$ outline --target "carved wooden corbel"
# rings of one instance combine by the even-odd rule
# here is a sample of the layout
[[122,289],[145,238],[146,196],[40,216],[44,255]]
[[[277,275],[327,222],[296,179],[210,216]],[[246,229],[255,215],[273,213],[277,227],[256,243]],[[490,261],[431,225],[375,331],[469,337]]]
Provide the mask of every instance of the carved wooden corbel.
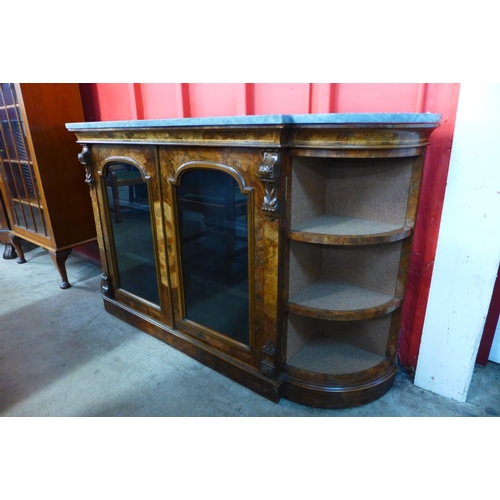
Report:
[[263,354],[260,366],[260,370],[262,374],[270,378],[276,377],[276,348],[272,342],[269,341],[263,346],[262,351]]
[[274,152],[265,152],[262,163],[259,167],[258,172],[265,189],[264,196],[264,201],[262,208],[271,220],[276,219],[279,215],[279,208],[277,182],[279,176],[278,153]]
[[90,190],[94,189],[95,183],[94,178],[92,174],[90,160],[90,152],[89,148],[86,144],[82,144],[82,151],[78,155],[78,159],[81,164],[85,167],[86,173],[85,182],[89,185]]

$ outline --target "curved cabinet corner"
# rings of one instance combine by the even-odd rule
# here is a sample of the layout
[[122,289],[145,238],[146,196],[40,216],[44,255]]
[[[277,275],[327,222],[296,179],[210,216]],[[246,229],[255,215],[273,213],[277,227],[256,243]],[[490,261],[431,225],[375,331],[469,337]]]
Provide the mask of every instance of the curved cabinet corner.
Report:
[[330,409],[354,407],[370,403],[378,399],[388,392],[393,385],[398,370],[395,365],[384,360],[373,368],[349,377],[333,379],[325,375],[311,376],[310,372],[287,366],[284,369],[284,380],[283,395],[290,400],[308,406]]

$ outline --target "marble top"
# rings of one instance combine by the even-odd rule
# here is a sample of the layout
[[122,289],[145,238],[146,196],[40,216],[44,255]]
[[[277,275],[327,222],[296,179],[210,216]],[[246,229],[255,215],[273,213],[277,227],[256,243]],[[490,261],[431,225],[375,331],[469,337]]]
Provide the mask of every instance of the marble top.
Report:
[[294,125],[317,124],[392,124],[435,124],[440,122],[441,114],[421,113],[330,113],[326,114],[304,114],[284,115],[280,114],[209,117],[160,119],[113,121],[69,123],[65,127],[72,131],[90,129],[128,128],[132,129],[174,127],[224,126],[241,125],[278,125],[289,124]]

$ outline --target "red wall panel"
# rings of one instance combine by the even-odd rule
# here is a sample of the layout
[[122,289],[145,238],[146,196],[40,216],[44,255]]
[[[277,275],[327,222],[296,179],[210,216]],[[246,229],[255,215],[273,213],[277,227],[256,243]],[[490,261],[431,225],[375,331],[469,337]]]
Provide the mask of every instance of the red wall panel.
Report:
[[140,85],[142,102],[142,108],[143,118],[153,119],[166,118],[174,118],[182,116],[182,112],[177,99],[177,95],[180,90],[180,84],[162,84],[149,83]]
[[200,117],[209,116],[230,116],[240,114],[238,111],[238,91],[242,84],[189,84],[189,98],[191,115]]
[[137,108],[135,99],[134,84],[126,84],[122,83],[116,84],[107,83],[103,84],[97,84],[96,93],[98,101],[98,108],[101,121],[118,120],[137,119]]
[[309,84],[286,84],[260,83],[258,84],[253,84],[254,114],[296,114],[309,113]]
[[395,112],[415,112],[419,111],[417,102],[419,93],[419,84],[339,84],[337,88],[335,100],[336,107],[335,111],[340,113],[347,112],[351,113],[358,112],[390,113]]
[[411,260],[409,280],[405,299],[400,340],[399,357],[400,363],[411,369],[416,367],[433,265],[451,151],[459,89],[459,84],[429,84],[407,83],[403,84],[331,83],[198,83],[96,84],[81,84],[83,101],[86,117],[89,121],[234,115],[351,112],[427,112],[443,114],[442,125],[433,133],[432,143],[427,152],[419,207],[414,236],[414,249]]
[[112,120],[142,118],[161,118],[258,114],[324,113],[335,112],[440,112],[447,114],[446,104],[439,100],[440,90],[453,87],[453,84],[357,84],[307,83],[291,84],[259,83],[205,84],[201,83],[189,84],[171,83],[167,84],[151,83],[144,84],[108,83],[106,84],[82,84],[82,94],[88,117],[97,120]]

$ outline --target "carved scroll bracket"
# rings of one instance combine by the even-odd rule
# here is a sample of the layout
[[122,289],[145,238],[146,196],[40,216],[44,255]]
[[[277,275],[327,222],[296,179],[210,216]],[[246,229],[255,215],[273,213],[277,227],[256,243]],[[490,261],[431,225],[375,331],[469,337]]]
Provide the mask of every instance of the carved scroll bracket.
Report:
[[269,341],[263,346],[262,351],[263,354],[262,359],[260,366],[260,370],[262,374],[270,378],[276,377],[276,349],[273,343]]
[[86,172],[86,176],[85,181],[89,186],[90,190],[94,189],[95,183],[94,178],[92,174],[90,160],[90,152],[89,148],[86,144],[82,144],[82,151],[78,155],[78,159],[81,164],[85,167]]
[[258,172],[265,189],[264,200],[262,207],[269,219],[273,220],[279,217],[279,208],[277,182],[279,175],[279,166],[278,162],[279,158],[278,153],[274,152],[264,152],[263,161],[259,167]]

